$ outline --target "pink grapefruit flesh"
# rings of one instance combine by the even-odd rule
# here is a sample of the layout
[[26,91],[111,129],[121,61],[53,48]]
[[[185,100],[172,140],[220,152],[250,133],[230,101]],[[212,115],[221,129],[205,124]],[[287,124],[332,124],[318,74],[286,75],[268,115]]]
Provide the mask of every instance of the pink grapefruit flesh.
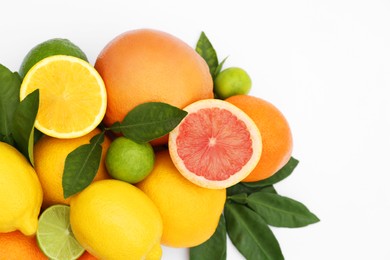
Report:
[[202,187],[220,189],[229,187],[239,182],[247,176],[254,168],[260,159],[262,147],[261,135],[255,123],[241,110],[235,106],[225,101],[214,99],[199,100],[183,109],[189,113],[176,128],[169,134],[169,150],[172,160],[179,171],[182,175],[192,182]]

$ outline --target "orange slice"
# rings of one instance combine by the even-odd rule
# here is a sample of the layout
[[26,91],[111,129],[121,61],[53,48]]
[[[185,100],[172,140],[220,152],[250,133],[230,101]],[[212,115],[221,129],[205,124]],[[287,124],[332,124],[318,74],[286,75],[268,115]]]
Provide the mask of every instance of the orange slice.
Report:
[[35,124],[36,128],[45,134],[57,138],[73,138],[82,136],[90,132],[97,127],[102,120],[106,111],[107,101],[106,89],[103,81],[99,74],[92,65],[85,61],[76,57],[61,55],[54,55],[46,58],[40,61],[31,68],[26,75],[22,83],[20,91],[20,99],[22,100],[30,93],[39,88],[40,98],[39,108]]
[[169,152],[173,162],[181,174],[193,183],[206,188],[220,189],[229,187],[239,182],[250,174],[259,161],[262,150],[262,142],[261,135],[256,125],[248,115],[235,106],[225,101],[214,99],[206,99],[195,102],[183,109],[189,113],[181,122],[169,135]]

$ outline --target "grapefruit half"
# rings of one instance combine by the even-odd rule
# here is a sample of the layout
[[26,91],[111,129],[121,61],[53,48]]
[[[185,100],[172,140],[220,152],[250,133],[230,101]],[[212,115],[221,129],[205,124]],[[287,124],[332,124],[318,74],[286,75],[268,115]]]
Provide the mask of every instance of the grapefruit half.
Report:
[[190,181],[202,187],[216,189],[220,189],[229,187],[243,180],[256,166],[261,156],[262,148],[262,142],[261,135],[256,125],[249,116],[235,106],[225,101],[216,99],[205,99],[192,103],[183,109],[189,113],[181,122],[169,135],[169,152],[172,160],[176,167],[182,175]]

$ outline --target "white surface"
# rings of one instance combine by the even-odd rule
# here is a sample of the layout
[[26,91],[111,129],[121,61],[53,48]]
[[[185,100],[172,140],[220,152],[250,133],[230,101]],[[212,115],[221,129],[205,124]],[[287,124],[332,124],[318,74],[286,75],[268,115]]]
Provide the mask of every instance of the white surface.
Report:
[[[54,37],[67,38],[79,45],[86,53],[92,64],[105,44],[118,34],[131,29],[148,27],[163,30],[175,35],[194,46],[201,31],[205,31],[217,50],[220,59],[229,56],[226,66],[239,66],[247,70],[253,81],[252,94],[263,98],[273,103],[282,110],[290,123],[294,138],[294,156],[300,160],[300,164],[292,176],[276,186],[279,193],[301,201],[320,217],[321,223],[299,229],[274,229],[286,259],[300,260],[325,259],[390,259],[389,239],[390,227],[389,151],[390,143],[390,1],[360,1],[335,0],[321,1],[300,0],[296,1],[178,1],[51,1],[13,1],[2,2],[0,20],[0,63],[13,70],[17,70],[25,54],[36,44]],[[164,259],[188,259],[187,250],[164,248]],[[228,259],[240,259],[235,248],[228,246]]]

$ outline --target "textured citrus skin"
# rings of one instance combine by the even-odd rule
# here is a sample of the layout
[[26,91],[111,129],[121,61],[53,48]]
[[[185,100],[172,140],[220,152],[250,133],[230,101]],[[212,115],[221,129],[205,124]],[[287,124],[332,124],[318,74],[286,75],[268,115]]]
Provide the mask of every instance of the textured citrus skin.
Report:
[[[59,139],[47,136],[42,137],[35,145],[34,148],[35,168],[43,189],[43,208],[56,204],[64,204],[69,205],[69,198],[65,199],[64,200],[62,184],[62,177],[65,161],[68,154],[78,147],[84,144],[88,144],[92,137],[101,132],[101,129],[96,129],[86,135],[78,138],[66,139]],[[104,179],[111,178],[105,168],[104,160],[109,146],[111,142],[109,138],[105,137],[102,146],[103,150],[102,153],[102,157],[98,171],[95,177],[94,181]]]
[[225,101],[217,99],[207,99],[196,101],[183,109],[189,113],[169,135],[169,152],[173,162],[176,167],[183,176],[192,182],[202,187],[216,189],[229,187],[239,182],[249,175],[260,159],[262,150],[262,138],[257,126],[249,116],[235,106]]
[[23,259],[38,260],[46,260],[48,259],[40,250],[36,241],[35,236],[26,236],[19,231],[15,231],[7,233],[0,233],[0,260],[19,260]]
[[[107,110],[103,122],[109,126],[117,121],[121,121],[130,110],[141,103],[152,101],[164,102],[172,105],[181,108],[197,100],[213,97],[213,82],[206,62],[186,43],[171,35],[161,31],[146,29],[127,31],[113,39],[101,52],[96,60],[95,67],[102,77],[105,83],[107,91]],[[154,144],[167,143],[167,137],[154,142]]]
[[293,140],[291,130],[286,119],[279,109],[269,102],[259,98],[247,95],[238,95],[225,99],[245,112],[256,124],[262,136],[263,145],[263,149],[261,158],[254,170],[242,181],[247,182],[252,182],[264,179],[270,177],[287,163],[291,156],[293,145]]
[[35,171],[27,160],[18,150],[6,143],[0,141],[0,203],[1,207],[0,220],[0,232],[9,232],[19,230],[26,235],[32,235],[36,233],[38,222],[38,216],[42,203],[42,189]]
[[225,99],[231,96],[241,94],[248,94],[251,88],[252,83],[250,78],[246,71],[240,68],[236,67],[230,67],[220,72],[216,78],[215,83],[214,90],[218,98]]
[[154,169],[148,177],[136,185],[142,190],[153,200],[160,212],[163,220],[163,232],[161,242],[164,245],[174,247],[190,247],[198,245],[202,243],[212,236],[216,229],[223,209],[226,198],[226,189],[209,189],[198,186],[189,181],[180,174],[172,162],[169,154],[167,150],[156,153],[156,160]]
[[127,260],[130,259],[144,259],[156,244],[160,242],[162,231],[162,222],[160,214],[157,208],[151,200],[140,190],[131,184],[117,180],[102,180],[93,183],[71,199],[70,208],[70,221],[73,232],[76,238],[86,250],[99,259]]
[[98,260],[98,258],[97,258],[92,255],[87,251],[86,251],[77,259],[80,260]]
[[57,55],[67,55],[77,57],[86,61],[88,61],[86,56],[84,52],[77,46],[73,43],[67,39],[55,38],[43,42],[37,45],[28,52],[23,60],[19,70],[19,75],[23,78],[26,74],[36,63],[45,58],[50,56]]

